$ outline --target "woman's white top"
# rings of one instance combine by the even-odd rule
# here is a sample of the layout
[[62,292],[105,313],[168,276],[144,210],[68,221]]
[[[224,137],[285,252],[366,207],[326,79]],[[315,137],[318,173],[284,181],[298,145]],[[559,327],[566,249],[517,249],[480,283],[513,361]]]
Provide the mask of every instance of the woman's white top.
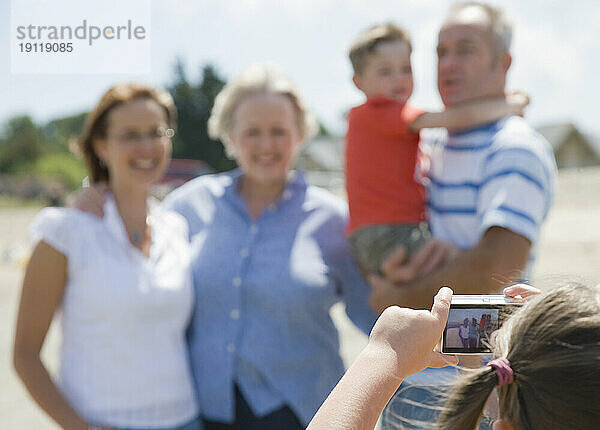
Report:
[[469,337],[469,325],[465,326],[464,324],[461,324],[459,329],[460,337],[465,339]]
[[198,409],[189,362],[185,334],[193,306],[193,286],[190,267],[191,254],[188,239],[187,223],[179,214],[161,209],[154,201],[150,208],[152,239],[149,258],[131,245],[112,196],[108,195],[102,219],[73,209],[47,208],[40,212],[30,228],[36,239],[44,241],[68,258],[68,277],[62,303],[62,340],[58,386],[73,408],[85,419],[92,423],[118,427],[165,427],[179,425],[197,417]]

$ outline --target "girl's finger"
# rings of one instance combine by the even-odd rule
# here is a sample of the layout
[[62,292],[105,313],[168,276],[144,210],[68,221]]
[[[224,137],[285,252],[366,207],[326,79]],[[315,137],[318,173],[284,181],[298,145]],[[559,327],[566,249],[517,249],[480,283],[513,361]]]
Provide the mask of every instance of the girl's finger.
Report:
[[434,298],[434,303],[431,310],[431,314],[440,322],[441,328],[445,327],[447,321],[453,292],[450,288],[446,287],[442,287]]

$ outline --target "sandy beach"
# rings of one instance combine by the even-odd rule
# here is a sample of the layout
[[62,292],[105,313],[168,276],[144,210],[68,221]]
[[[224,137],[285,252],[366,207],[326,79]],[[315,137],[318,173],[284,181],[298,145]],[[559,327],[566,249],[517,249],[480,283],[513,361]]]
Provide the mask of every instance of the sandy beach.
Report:
[[[600,168],[588,168],[583,170],[567,170],[560,173],[553,207],[543,227],[537,253],[537,261],[534,268],[533,281],[542,287],[568,279],[595,284],[600,282],[600,200],[595,200],[600,194]],[[23,266],[31,246],[27,228],[37,210],[29,208],[0,209],[0,382],[0,429],[58,429],[34,404],[13,371],[11,349]],[[366,342],[366,338],[345,318],[342,307],[337,307],[331,312],[341,332],[342,340],[342,354],[347,364],[351,362]],[[53,324],[43,351],[43,357],[51,370],[56,370],[59,340],[57,325]]]

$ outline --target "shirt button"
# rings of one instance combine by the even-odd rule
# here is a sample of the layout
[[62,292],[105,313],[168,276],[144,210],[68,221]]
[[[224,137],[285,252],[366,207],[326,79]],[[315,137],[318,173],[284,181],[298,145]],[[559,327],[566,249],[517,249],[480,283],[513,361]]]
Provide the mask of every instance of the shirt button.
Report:
[[240,311],[237,309],[232,309],[230,312],[230,318],[234,320],[235,320],[239,319],[240,315]]
[[256,234],[258,231],[258,226],[256,224],[252,224],[250,227],[250,233],[252,234]]
[[232,282],[233,286],[237,287],[241,286],[242,280],[239,276],[238,277],[234,277]]
[[233,343],[229,343],[226,348],[227,352],[231,353],[235,352],[235,348],[236,349],[234,344]]
[[240,252],[240,256],[243,258],[245,258],[249,256],[249,252],[248,248],[243,248]]

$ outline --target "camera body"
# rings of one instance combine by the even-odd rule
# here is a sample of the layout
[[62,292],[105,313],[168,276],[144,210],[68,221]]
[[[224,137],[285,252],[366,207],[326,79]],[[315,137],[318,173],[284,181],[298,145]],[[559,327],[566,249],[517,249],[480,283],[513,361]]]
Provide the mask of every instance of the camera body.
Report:
[[441,345],[441,352],[449,354],[487,354],[492,353],[488,343],[490,334],[498,329],[509,316],[523,304],[522,300],[507,297],[503,295],[453,295],[448,320],[443,333]]

